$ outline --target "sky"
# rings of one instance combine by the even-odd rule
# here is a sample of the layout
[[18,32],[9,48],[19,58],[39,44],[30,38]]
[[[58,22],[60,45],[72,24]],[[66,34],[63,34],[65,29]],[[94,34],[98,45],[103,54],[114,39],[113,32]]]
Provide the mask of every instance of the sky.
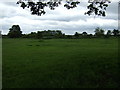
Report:
[[67,34],[71,34],[71,35],[77,32],[81,33],[85,31],[88,33],[90,33],[94,34],[95,28],[99,27],[105,30],[105,31],[109,30],[118,29],[118,1],[120,0],[112,0],[112,3],[109,4],[109,6],[106,11],[106,17],[92,16],[85,15],[83,14],[87,11],[87,7],[88,3],[83,0],[79,0],[82,2],[76,8],[72,9],[69,10],[65,8],[63,4],[58,7],[54,10],[51,10],[48,8],[45,9],[46,13],[45,15],[39,16],[35,15],[31,15],[31,13],[29,9],[28,8],[24,9],[21,8],[20,5],[16,4],[17,0],[12,0],[14,1],[9,2],[6,0],[1,0],[0,3],[0,29],[2,32],[2,34],[6,34],[9,32],[9,28],[11,28],[13,24],[14,25],[19,25],[23,34],[27,34],[27,33],[40,31],[47,30],[60,30],[64,33]]

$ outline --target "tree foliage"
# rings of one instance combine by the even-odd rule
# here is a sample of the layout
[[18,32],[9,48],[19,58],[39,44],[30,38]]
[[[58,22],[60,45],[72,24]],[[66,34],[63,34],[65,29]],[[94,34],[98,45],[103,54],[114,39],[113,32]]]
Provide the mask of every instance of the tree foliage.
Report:
[[[31,0],[19,0],[17,3],[18,5],[19,3],[24,10],[27,6],[28,9],[29,7],[32,15],[36,15],[41,16],[43,14],[44,16],[45,12],[46,14],[45,7],[49,7],[51,10],[55,10],[55,8],[62,4],[62,0],[50,0],[48,1],[46,0],[46,2],[43,2],[40,0],[36,2]],[[86,14],[84,15],[89,15],[89,16],[93,14],[95,15],[102,16],[106,16],[105,12],[107,7],[109,6],[107,5],[111,2],[108,0],[88,0],[89,5],[87,7],[88,11],[84,13]],[[64,5],[64,7],[66,7],[68,9],[72,9],[76,7],[77,7],[78,4],[80,4],[80,1],[78,0],[79,1],[67,0],[66,1]]]
[[115,29],[114,29],[112,33],[113,33],[114,36],[116,36],[120,35],[120,31]]
[[97,37],[101,37],[104,36],[104,30],[98,27],[95,29],[95,34]]
[[111,36],[112,35],[112,31],[110,30],[107,31],[107,36]]
[[46,30],[42,31],[32,32],[31,33],[26,35],[24,33],[23,37],[26,38],[31,38],[44,39],[48,39],[57,38],[61,38],[65,35],[61,32],[63,31],[57,30]]
[[77,32],[75,32],[74,36],[77,37],[79,37],[79,33]]
[[10,30],[8,34],[9,37],[12,38],[18,38],[22,36],[22,32],[19,25],[14,25],[8,30]]
[[88,10],[85,14],[92,15],[92,14],[100,16],[104,16],[102,17],[106,16],[105,12],[107,7],[108,7],[108,3],[110,3],[110,1],[108,0],[92,0],[94,1],[90,2],[91,3],[87,6]]
[[47,30],[41,31],[41,30],[36,32],[32,32],[28,34],[22,34],[22,30],[21,32],[19,25],[13,25],[10,29],[9,33],[8,34],[9,37],[12,38],[16,38],[20,37],[25,38],[29,38],[44,39],[56,39],[60,38],[69,39],[73,39],[88,38],[104,38],[115,37],[119,37],[120,35],[120,31],[116,29],[111,30],[107,30],[106,34],[105,31],[105,30],[101,28],[97,27],[95,30],[95,33],[93,34],[88,34],[88,33],[84,31],[80,33],[81,32],[75,32],[74,35],[64,35],[66,34],[59,30]]
[[85,36],[87,35],[87,32],[83,32],[82,35]]

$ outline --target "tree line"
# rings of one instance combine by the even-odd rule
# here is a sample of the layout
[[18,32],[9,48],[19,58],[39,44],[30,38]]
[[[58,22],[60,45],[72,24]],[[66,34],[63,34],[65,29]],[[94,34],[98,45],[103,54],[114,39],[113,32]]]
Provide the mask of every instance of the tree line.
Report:
[[32,32],[28,34],[22,34],[22,33],[21,29],[19,25],[13,25],[9,30],[8,35],[7,33],[7,37],[12,38],[28,38],[43,39],[50,39],[65,38],[72,39],[87,38],[103,38],[116,37],[120,36],[120,31],[116,29],[112,30],[107,30],[107,33],[104,32],[106,31],[101,28],[97,27],[94,32],[96,33],[94,34],[89,34],[86,32],[85,31],[81,33],[77,32],[76,31],[74,35],[65,35],[65,33],[64,33],[60,30],[46,30],[42,31]]

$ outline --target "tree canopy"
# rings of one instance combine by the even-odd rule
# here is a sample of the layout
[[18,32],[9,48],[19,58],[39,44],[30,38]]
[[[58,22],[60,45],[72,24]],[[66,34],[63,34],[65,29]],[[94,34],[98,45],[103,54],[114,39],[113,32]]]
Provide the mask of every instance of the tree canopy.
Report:
[[98,27],[95,29],[95,35],[98,37],[104,36],[104,30]]
[[8,34],[9,37],[12,38],[18,38],[22,36],[22,32],[19,25],[14,25],[8,30],[10,30]]
[[114,29],[113,31],[113,35],[116,36],[118,36],[120,32],[119,30]]
[[[51,10],[55,10],[55,8],[62,4],[62,0],[37,0],[39,1],[35,0],[34,1],[32,0],[19,0],[17,3],[18,5],[19,3],[24,10],[27,6],[28,9],[29,7],[32,15],[36,15],[40,16],[45,14],[46,13],[45,8],[45,7],[49,7]],[[89,15],[89,16],[91,15],[104,16],[102,17],[106,16],[106,11],[105,13],[107,6],[108,8],[109,3],[111,3],[111,1],[109,0],[88,0],[89,5],[87,7],[88,11],[85,12],[85,15]],[[72,0],[66,0],[65,4],[64,2],[64,7],[68,9],[76,8],[80,2],[79,0],[76,1]]]
[[[19,25],[12,25],[12,27],[8,30],[10,30],[7,36],[11,38],[21,38],[19,37],[24,38],[29,38],[44,39],[51,39],[55,38],[53,39],[60,38],[69,38],[67,39],[71,38],[69,39],[84,38],[102,38],[106,37],[104,38],[115,37],[119,37],[120,35],[120,31],[116,29],[110,30],[105,30],[99,27],[96,28],[94,32],[96,33],[94,34],[87,33],[84,29],[84,31],[80,33],[81,32],[75,32],[74,35],[67,35],[60,30],[40,30],[36,32],[32,32],[27,34],[22,34],[22,32]],[[104,32],[107,31],[106,33]]]

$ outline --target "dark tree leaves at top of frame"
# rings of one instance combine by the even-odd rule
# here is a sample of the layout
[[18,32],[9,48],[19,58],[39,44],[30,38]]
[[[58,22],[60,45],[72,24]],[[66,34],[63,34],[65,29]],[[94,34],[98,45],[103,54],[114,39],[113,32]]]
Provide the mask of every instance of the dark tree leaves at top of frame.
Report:
[[[34,1],[30,0],[19,0],[17,3],[17,4],[21,4],[20,7],[22,7],[23,9],[27,8],[25,7],[30,8],[30,11],[32,15],[36,15],[40,16],[45,14],[46,12],[44,8],[47,7],[51,8],[49,9],[51,10],[55,10],[55,8],[59,6],[60,4],[61,6],[62,0],[44,0],[45,2],[40,1],[42,0],[32,0]],[[84,15],[88,15],[91,16],[89,15],[101,16],[105,17],[106,15],[106,8],[108,7],[108,3],[111,3],[110,0],[88,0],[89,5],[87,7],[88,11],[84,13],[86,14]],[[75,1],[71,0],[66,0],[65,4],[64,2],[64,7],[68,9],[72,9],[77,7],[80,2],[79,0]],[[27,3],[25,2],[27,1]]]

